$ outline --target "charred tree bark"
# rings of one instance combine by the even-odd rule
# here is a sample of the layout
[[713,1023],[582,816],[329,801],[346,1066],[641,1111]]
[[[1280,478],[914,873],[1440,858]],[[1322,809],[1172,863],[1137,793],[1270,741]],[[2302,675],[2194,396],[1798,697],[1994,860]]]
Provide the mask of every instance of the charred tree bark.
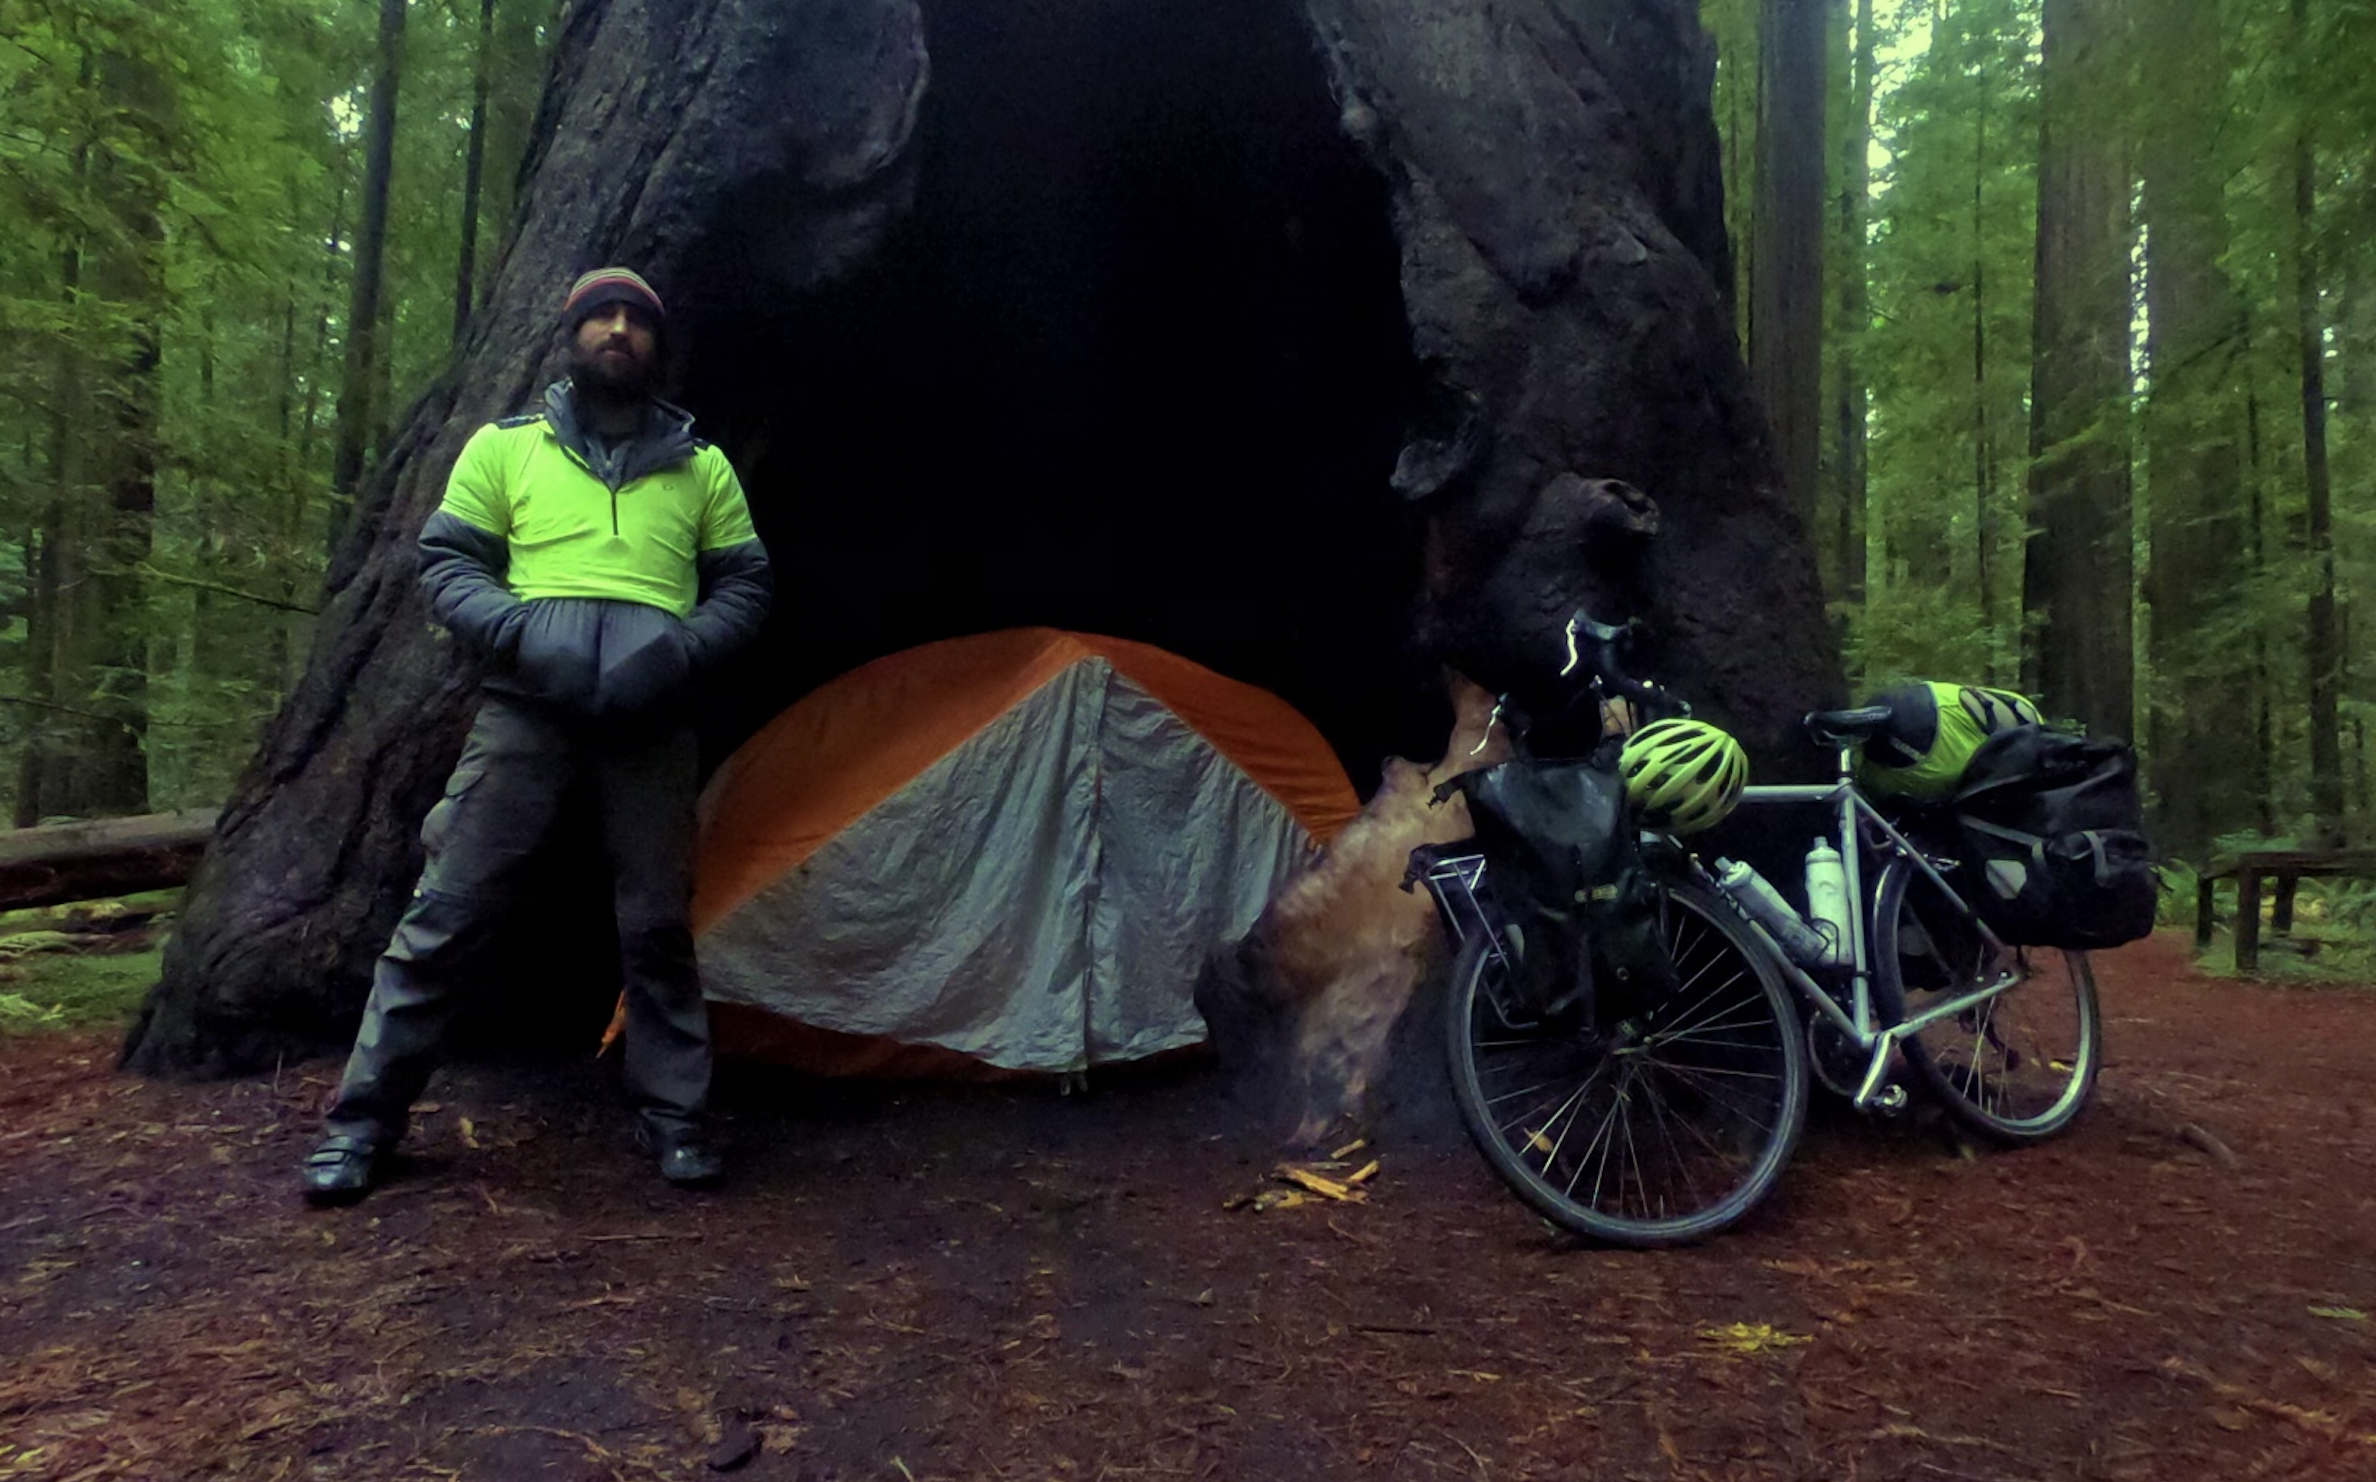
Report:
[[[1707,94],[1712,59],[1687,0],[1141,0],[1068,24],[942,0],[698,0],[663,28],[627,0],[570,9],[522,178],[522,205],[455,372],[412,411],[358,504],[308,670],[228,806],[127,1059],[148,1071],[227,1072],[343,1039],[420,858],[412,836],[457,752],[476,681],[423,621],[412,544],[464,439],[529,396],[569,277],[596,261],[637,262],[660,283],[689,354],[684,396],[740,467],[780,572],[777,621],[718,697],[712,739],[722,747],[830,672],[911,642],[1025,620],[1094,627],[1163,644],[1277,690],[1316,719],[1359,769],[1390,745],[1433,756],[1447,725],[1434,678],[1445,661],[1505,688],[1556,668],[1568,612],[1650,617],[1660,632],[1650,667],[1767,754],[1789,746],[1796,716],[1840,692],[1807,537],[1782,500],[1718,286],[1730,275]],[[1649,491],[1664,525],[1645,558],[1606,521],[1613,479]]]

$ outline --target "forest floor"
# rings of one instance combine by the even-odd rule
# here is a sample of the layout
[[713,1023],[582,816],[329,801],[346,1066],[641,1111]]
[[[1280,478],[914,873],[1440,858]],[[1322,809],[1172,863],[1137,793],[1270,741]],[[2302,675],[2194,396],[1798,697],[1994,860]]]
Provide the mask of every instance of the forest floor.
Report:
[[2110,1052],[2096,1104],[2069,1137],[2038,1150],[1970,1155],[1929,1122],[1820,1114],[1776,1197],[1743,1228],[1690,1250],[1634,1254],[1572,1246],[1525,1212],[1456,1136],[1386,1148],[1367,1203],[1252,1210],[1275,1155],[1229,1131],[1215,1076],[1195,1069],[1122,1079],[1081,1099],[1038,1088],[735,1085],[736,1177],[709,1196],[671,1191],[631,1151],[605,1075],[589,1065],[466,1065],[440,1078],[397,1178],[355,1209],[309,1211],[293,1190],[333,1066],[212,1085],[158,1084],[112,1073],[114,1038],[86,1029],[0,1039],[0,1477],[186,1479],[821,1479],[1788,1478],[1923,1482],[2376,1477],[2376,992],[2212,982],[2169,933],[2100,961]]

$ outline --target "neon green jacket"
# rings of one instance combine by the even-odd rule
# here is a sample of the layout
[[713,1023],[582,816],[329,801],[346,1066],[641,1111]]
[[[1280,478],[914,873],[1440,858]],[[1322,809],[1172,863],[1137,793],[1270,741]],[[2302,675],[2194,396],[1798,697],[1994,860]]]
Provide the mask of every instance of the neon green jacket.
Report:
[[738,480],[723,452],[693,436],[689,414],[655,401],[643,432],[616,445],[604,445],[579,431],[568,382],[551,387],[539,412],[482,427],[466,445],[421,539],[423,583],[434,615],[488,662],[488,688],[585,716],[648,711],[755,635],[772,597],[769,567]]
[[1889,729],[1866,743],[1859,756],[1858,781],[1875,794],[1933,801],[1952,795],[1974,753],[1990,735],[2016,725],[2038,725],[2042,720],[2034,703],[2013,691],[1930,681],[1899,686],[1874,697],[1870,703],[1887,705],[1893,711]]

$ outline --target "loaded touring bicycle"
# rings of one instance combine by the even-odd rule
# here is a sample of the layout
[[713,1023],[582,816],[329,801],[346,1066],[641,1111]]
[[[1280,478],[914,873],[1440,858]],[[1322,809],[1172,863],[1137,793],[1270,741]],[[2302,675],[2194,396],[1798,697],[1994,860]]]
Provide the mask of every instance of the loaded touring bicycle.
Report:
[[[2041,1141],[2066,1129],[2087,1103],[2101,1057],[2101,1016],[2086,950],[2142,936],[2152,923],[2153,883],[2136,823],[2134,763],[2126,748],[2051,731],[2016,711],[1930,799],[1891,796],[1864,755],[1901,732],[1908,702],[1808,714],[1804,730],[1837,760],[1831,782],[1749,787],[1739,745],[1658,687],[1629,680],[1617,663],[1630,631],[1572,619],[1564,703],[1542,723],[1503,702],[1516,756],[1445,784],[1468,799],[1476,837],[1415,851],[1409,878],[1432,891],[1454,949],[1446,1025],[1452,1084],[1466,1125],[1490,1163],[1524,1200],[1564,1228],[1611,1243],[1652,1247],[1700,1238],[1740,1220],[1771,1190],[1796,1146],[1815,1079],[1865,1110],[1893,1111],[1918,1090],[1977,1133],[2005,1145]],[[1689,840],[1742,806],[1808,821],[1808,888],[1803,910],[1746,864],[1696,853]],[[1547,743],[1581,714],[1589,733],[1574,745]]]

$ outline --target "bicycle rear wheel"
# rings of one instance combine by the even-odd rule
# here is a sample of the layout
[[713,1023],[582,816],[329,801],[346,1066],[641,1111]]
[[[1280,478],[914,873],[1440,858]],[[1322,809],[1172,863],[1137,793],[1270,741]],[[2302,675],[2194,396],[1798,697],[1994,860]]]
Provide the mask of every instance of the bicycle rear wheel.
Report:
[[1933,1096],[1956,1119],[1993,1141],[2012,1146],[2040,1142],[2067,1129],[2091,1094],[2101,1057],[2100,1007],[2086,953],[2038,948],[1991,948],[1960,901],[1902,859],[1891,864],[1876,894],[1873,949],[1875,998],[1886,1023],[1898,1023],[2009,973],[2014,981],[2001,994],[1918,1029],[1902,1043],[1907,1063]]
[[1565,1022],[1524,1005],[1507,963],[1478,938],[1467,944],[1455,963],[1447,1026],[1452,1083],[1465,1123],[1489,1163],[1520,1196],[1556,1224],[1597,1240],[1640,1248],[1703,1238],[1739,1220],[1770,1190],[1795,1146],[1807,1111],[1807,1072],[1799,1020],[1780,977],[1722,903],[1691,886],[1662,891],[1661,924],[1681,985],[1675,993],[1622,1019]]

